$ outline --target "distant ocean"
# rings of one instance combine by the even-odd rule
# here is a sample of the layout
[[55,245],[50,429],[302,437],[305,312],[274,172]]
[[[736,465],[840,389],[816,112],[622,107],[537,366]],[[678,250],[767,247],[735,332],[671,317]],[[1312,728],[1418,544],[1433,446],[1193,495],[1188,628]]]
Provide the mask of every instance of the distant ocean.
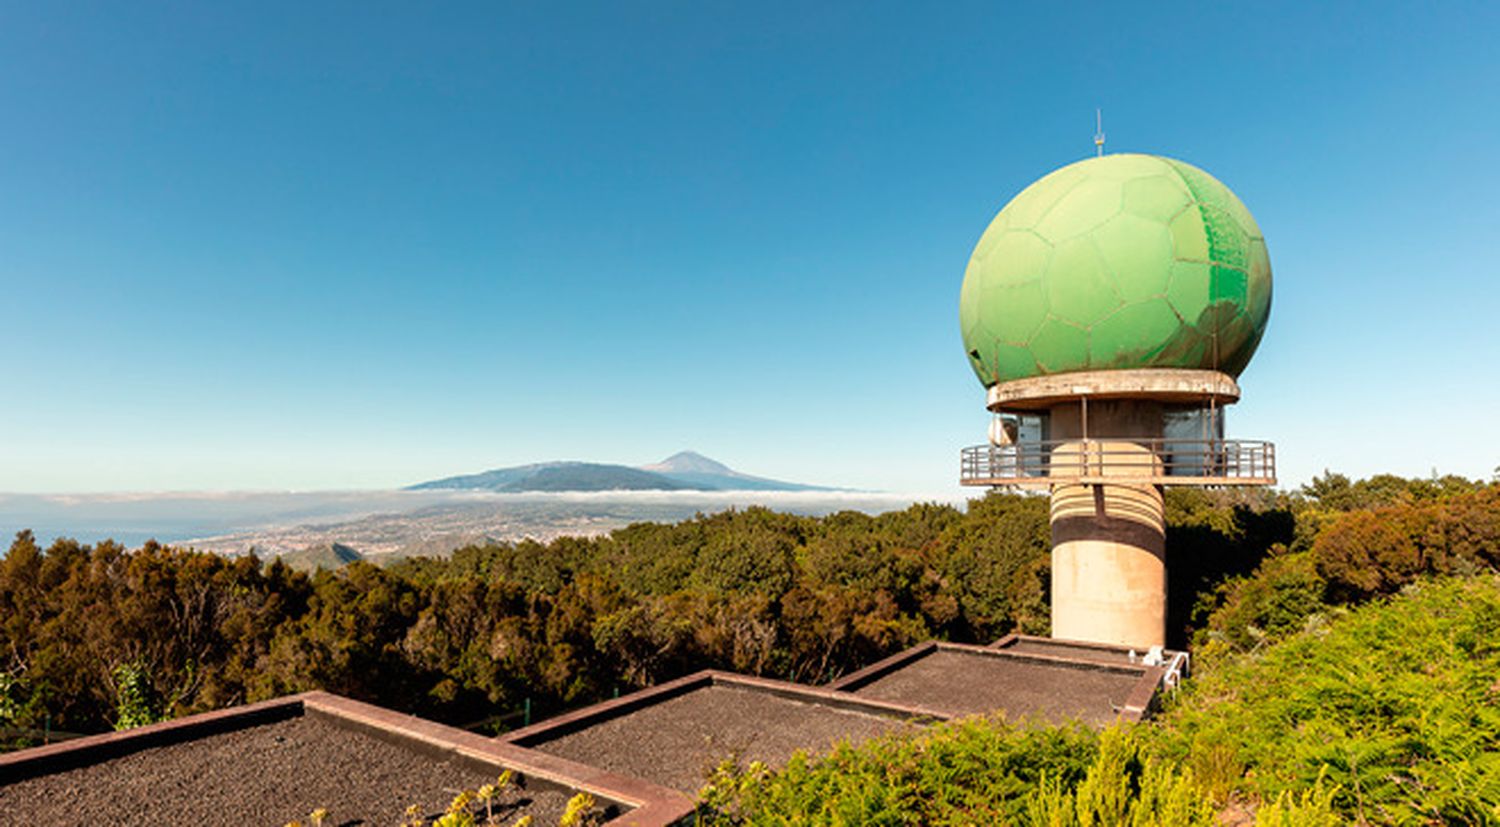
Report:
[[400,513],[456,499],[454,492],[353,491],[345,492],[186,492],[58,495],[0,494],[0,528],[6,549],[17,532],[29,528],[43,545],[60,536],[90,543],[110,539],[135,547],[152,538],[164,543],[280,525],[291,525],[350,519],[377,513]]
[[[903,508],[916,501],[964,502],[961,494],[926,495],[869,492],[663,491],[630,491],[505,494],[462,491],[373,490],[320,492],[186,492],[64,495],[0,494],[0,554],[7,550],[16,532],[30,528],[42,546],[61,536],[92,544],[109,538],[133,548],[150,539],[169,544],[225,536],[253,536],[295,528],[294,536],[313,537],[326,525],[331,535],[345,532],[352,526],[378,525],[382,533],[431,534],[434,524],[452,524],[457,514],[466,528],[491,536],[505,536],[505,527],[524,517],[525,535],[543,537],[554,514],[559,527],[578,525],[579,516],[597,515],[596,528],[606,529],[638,520],[674,520],[735,507],[758,505],[799,514],[825,514],[844,509],[874,513]],[[370,522],[376,515],[387,515],[387,519]],[[385,538],[398,543],[404,538]]]

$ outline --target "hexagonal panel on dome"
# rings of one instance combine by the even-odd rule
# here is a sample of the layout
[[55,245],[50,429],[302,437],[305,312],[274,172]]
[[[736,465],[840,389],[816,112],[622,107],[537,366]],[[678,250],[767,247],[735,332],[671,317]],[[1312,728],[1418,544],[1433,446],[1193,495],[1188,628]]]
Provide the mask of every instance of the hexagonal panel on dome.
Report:
[[1207,172],[1184,162],[1168,159],[1164,159],[1180,177],[1200,204],[1224,211],[1251,237],[1261,237],[1257,223],[1248,209],[1228,188]]
[[1246,272],[1236,268],[1215,264],[1212,268],[1210,288],[1210,302],[1215,305],[1227,303],[1237,311],[1243,309],[1248,300],[1248,278]]
[[1174,263],[1167,291],[1168,300],[1186,324],[1196,324],[1199,317],[1209,305],[1211,265],[1201,262],[1178,261]]
[[[973,324],[966,324],[963,328],[963,338],[965,342],[988,341],[992,340],[993,336],[976,322]],[[978,359],[983,360],[983,353],[976,349],[970,352],[971,359]]]
[[1006,218],[1006,228],[1017,229],[1034,228],[1056,202],[1087,176],[1086,172],[1073,165],[1055,171],[1030,185],[1006,205],[999,215]]
[[[960,290],[960,324],[965,342],[971,342],[971,330],[978,321],[983,304],[977,295],[981,276],[976,275],[971,278],[967,273]],[[971,263],[969,270],[974,272],[975,266]]]
[[980,276],[985,288],[1041,280],[1045,274],[1054,251],[1052,246],[1032,231],[1011,229],[1001,233],[986,255],[1003,259],[1005,263],[1004,270],[989,270]]
[[[1055,318],[1045,321],[1027,347],[1039,367],[1050,372],[1065,372],[1069,370],[1086,369],[1089,363],[1089,332],[1081,327]],[[1004,373],[1004,379],[1017,378]]]
[[1171,237],[1166,224],[1127,213],[1123,213],[1111,219],[1092,234],[1112,276],[1115,290],[1123,300],[1130,301],[1163,295],[1167,287],[1173,261],[1173,247]]
[[982,289],[984,303],[980,311],[980,321],[989,331],[1000,331],[994,335],[998,340],[1018,345],[1025,345],[1048,314],[1048,303],[1041,281],[1031,281],[1026,283],[991,288],[987,283]]
[[1121,182],[1110,180],[1085,179],[1071,189],[1057,201],[1037,223],[1035,229],[1040,236],[1055,245],[1067,240],[1087,233],[1102,224],[1120,211],[1123,198]]
[[1085,327],[1106,316],[1119,307],[1122,301],[1115,288],[1115,279],[1093,238],[1084,237],[1059,245],[1054,253],[1045,283],[1049,308],[1054,316]]
[[1169,227],[1173,242],[1174,254],[1176,259],[1203,262],[1209,260],[1210,251],[1208,237],[1203,221],[1201,209],[1193,205],[1173,219]]
[[1003,380],[1013,376],[1022,376],[1035,373],[1039,368],[1035,357],[1029,348],[1000,343],[993,348],[994,355],[993,360],[998,377]]
[[1000,239],[1010,228],[1011,221],[1006,213],[1002,212],[991,223],[981,237],[971,255],[969,264],[966,273],[970,270],[981,269],[990,252]]
[[1154,298],[1128,305],[1091,328],[1090,353],[1096,367],[1119,367],[1136,365],[1170,344],[1181,326],[1181,321],[1165,298]]
[[1166,173],[1127,181],[1123,188],[1123,213],[1160,222],[1164,227],[1193,203],[1191,195],[1182,184]]

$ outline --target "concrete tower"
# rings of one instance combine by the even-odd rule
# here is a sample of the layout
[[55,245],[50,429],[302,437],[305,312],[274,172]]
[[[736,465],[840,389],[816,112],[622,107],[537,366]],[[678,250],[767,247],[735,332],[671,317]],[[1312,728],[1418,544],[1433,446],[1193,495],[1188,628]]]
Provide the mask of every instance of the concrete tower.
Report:
[[1180,161],[1148,155],[1115,153],[1061,167],[1026,188],[1003,208],[982,235],[968,264],[961,292],[960,316],[967,359],[987,390],[987,407],[998,417],[989,444],[963,450],[960,476],[964,485],[1045,487],[1051,490],[1052,566],[1052,635],[1058,638],[1145,647],[1164,645],[1166,581],[1163,486],[1269,485],[1275,482],[1274,448],[1270,443],[1224,440],[1222,408],[1240,398],[1236,379],[1248,363],[1265,329],[1271,302],[1271,270],[1265,242],[1252,215],[1229,189],[1204,171]]

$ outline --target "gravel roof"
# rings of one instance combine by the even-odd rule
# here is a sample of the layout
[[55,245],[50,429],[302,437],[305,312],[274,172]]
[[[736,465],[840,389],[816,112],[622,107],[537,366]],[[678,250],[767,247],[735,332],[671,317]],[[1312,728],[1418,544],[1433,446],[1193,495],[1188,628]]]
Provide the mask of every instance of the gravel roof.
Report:
[[[393,827],[402,821],[407,806],[418,803],[427,815],[439,815],[458,790],[493,782],[500,769],[488,774],[472,763],[440,760],[308,714],[304,716],[146,750],[91,765],[0,786],[0,821],[40,825],[269,825],[277,827],[322,807],[330,812],[329,824]],[[504,824],[530,812],[539,824],[555,824],[570,794],[552,788],[513,792]]]
[[855,695],[891,702],[917,705],[954,715],[985,714],[1003,710],[1011,719],[1038,714],[1055,722],[1075,717],[1092,724],[1106,724],[1116,717],[1115,707],[1123,706],[1141,676],[1137,673],[1051,664],[1019,658],[938,649],[852,691]]
[[548,740],[528,739],[527,746],[543,752],[653,782],[695,795],[715,766],[732,756],[744,763],[760,760],[775,768],[784,764],[798,749],[821,753],[840,740],[859,742],[891,730],[912,726],[901,720],[781,697],[772,693],[717,684],[697,689]]

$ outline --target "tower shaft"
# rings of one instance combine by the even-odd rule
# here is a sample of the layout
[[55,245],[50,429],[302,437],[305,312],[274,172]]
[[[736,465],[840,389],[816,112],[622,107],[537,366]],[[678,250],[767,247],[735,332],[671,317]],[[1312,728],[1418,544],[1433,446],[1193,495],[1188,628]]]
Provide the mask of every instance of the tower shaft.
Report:
[[[1162,486],[1135,480],[1162,476],[1163,462],[1148,446],[1163,436],[1165,410],[1160,402],[1140,399],[1118,399],[1054,406],[1050,416],[1054,436],[1062,440],[1053,450],[1053,463],[1061,467],[1084,468],[1094,483],[1065,482],[1052,486],[1050,515],[1052,542],[1052,637],[1140,647],[1165,646],[1166,584],[1164,503]],[[1102,439],[1089,439],[1090,433],[1109,435]]]
[[1109,484],[1057,485],[1051,494],[1052,634],[1054,638],[1133,646],[1142,649],[1165,645],[1166,585],[1165,539],[1162,488],[1150,485]]

